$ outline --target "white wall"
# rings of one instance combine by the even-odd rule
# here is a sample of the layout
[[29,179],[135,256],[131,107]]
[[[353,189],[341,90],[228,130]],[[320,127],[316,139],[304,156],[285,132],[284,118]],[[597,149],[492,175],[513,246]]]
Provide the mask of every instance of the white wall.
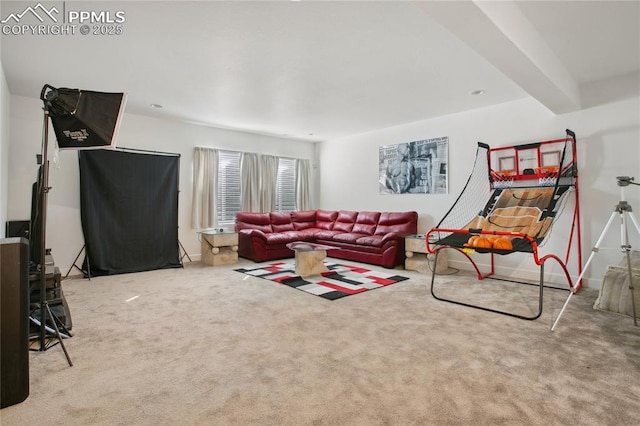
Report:
[[[311,143],[225,130],[125,113],[121,125],[116,146],[122,147],[180,154],[179,217],[179,239],[193,261],[200,259],[200,247],[195,230],[191,226],[192,174],[193,147],[204,146],[308,159],[315,164],[315,146]],[[71,150],[56,152],[50,149],[50,185],[52,189],[48,195],[47,226],[47,247],[51,248],[56,262],[64,275],[71,266],[84,244],[80,222],[78,152]],[[28,220],[30,216],[31,186],[37,176],[36,154],[41,150],[43,116],[41,100],[11,95],[11,122],[9,163],[10,185],[8,199],[8,219],[13,220]],[[50,132],[50,146],[55,147],[55,138],[52,128]]]
[[[615,176],[626,175],[640,178],[640,98],[634,98],[555,117],[532,98],[464,113],[451,115],[316,144],[275,138],[125,114],[117,146],[179,153],[181,157],[179,212],[179,237],[192,259],[199,259],[199,243],[190,223],[191,195],[191,167],[193,146],[208,146],[310,159],[318,177],[313,185],[319,195],[315,204],[324,209],[391,211],[415,210],[419,212],[419,232],[424,233],[440,220],[460,192],[471,170],[478,140],[495,147],[562,137],[566,128],[575,130],[578,140],[584,262],[620,197]],[[436,137],[449,136],[449,195],[383,195],[378,193],[378,146]],[[42,128],[42,104],[38,99],[3,95],[5,104],[10,104],[10,126],[2,119],[2,143],[5,150],[9,139],[8,168],[7,190],[0,189],[0,197],[6,197],[6,220],[28,219],[30,215],[31,184],[35,180],[37,168],[35,155],[40,152]],[[63,273],[69,268],[83,245],[80,221],[78,163],[76,151],[62,151],[56,157],[52,154],[47,234],[47,246],[51,248]],[[537,269],[527,255],[499,256],[498,273],[515,276],[537,277]],[[619,261],[620,249],[597,254],[587,274],[589,286],[597,287],[607,265]],[[542,253],[564,253],[571,219],[564,217],[555,226],[552,238],[542,249]],[[631,185],[624,190],[632,206],[640,206],[640,188]],[[617,226],[610,230],[603,246],[619,248],[620,240]],[[557,278],[558,267],[547,267],[551,280]],[[632,245],[637,248],[636,232],[632,229]],[[454,258],[452,262],[455,267],[468,267]]]
[[[472,169],[478,141],[487,143],[492,147],[563,138],[566,127],[576,132],[580,174],[579,182],[582,223],[583,264],[620,198],[616,176],[627,175],[636,177],[640,183],[640,101],[638,97],[572,113],[556,116],[531,98],[496,106],[404,125],[323,143],[319,148],[321,208],[330,209],[393,211],[416,210],[419,214],[419,232],[423,233],[435,226],[451,206],[462,189]],[[449,136],[449,195],[422,195],[414,194],[388,195],[378,194],[378,152],[379,146],[432,138]],[[619,227],[617,221],[615,228],[610,230],[602,247],[613,247],[617,250],[602,252],[595,256],[587,273],[589,287],[597,287],[608,263],[617,263],[621,256]],[[537,278],[538,270],[529,256],[517,254],[498,258],[498,273],[512,276]],[[567,206],[565,215],[554,227],[552,238],[542,249],[542,253],[557,253],[564,259],[571,220],[572,206]],[[627,198],[632,205],[640,205],[640,187],[629,186],[626,190]],[[545,268],[550,280],[561,282],[558,278],[559,268],[549,262]],[[453,266],[469,269],[469,265],[458,256],[451,256]],[[575,260],[569,260],[574,272],[577,268]],[[486,263],[487,255],[481,255],[478,261]],[[639,234],[631,227],[631,234],[635,237]],[[637,237],[633,246],[639,247]]]
[[9,175],[9,130],[10,126],[9,119],[9,104],[10,96],[2,65],[0,62],[0,229],[0,237],[5,237],[5,225],[7,218],[8,191]]

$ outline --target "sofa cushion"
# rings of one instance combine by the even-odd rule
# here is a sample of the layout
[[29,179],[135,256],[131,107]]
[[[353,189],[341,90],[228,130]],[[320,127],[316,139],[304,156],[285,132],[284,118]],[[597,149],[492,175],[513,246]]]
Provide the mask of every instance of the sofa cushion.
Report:
[[[317,240],[318,243],[329,245],[337,248],[337,251],[332,252],[331,256],[340,258],[340,256],[335,254],[347,251],[353,254],[359,253],[376,254],[381,254],[385,249],[384,245],[378,247],[376,246],[367,245],[351,243],[337,241],[333,240],[329,241],[321,240]],[[358,260],[354,258],[353,260]]]
[[416,232],[418,214],[414,211],[410,212],[382,212],[374,235],[382,235],[390,233],[394,233],[406,235],[411,234]]
[[293,231],[294,227],[291,221],[291,215],[288,213],[281,213],[271,212],[270,216],[273,232]]
[[340,211],[332,229],[335,230],[346,233],[351,232],[355,223],[357,218],[358,212],[348,211]]
[[344,242],[347,243],[356,244],[356,243],[358,239],[363,237],[364,235],[363,234],[349,233],[341,233],[333,236],[332,239],[334,241]]
[[290,231],[288,232],[281,232],[266,234],[266,240],[269,245],[276,244],[282,244],[292,242],[299,241],[299,235],[294,231]]
[[316,238],[317,234],[320,230],[317,228],[308,228],[304,229],[299,229],[294,231],[298,237],[299,242],[300,241],[314,241]]
[[306,229],[315,227],[316,221],[316,213],[315,209],[310,211],[295,211],[290,214],[294,229],[297,230]]
[[332,239],[334,235],[340,234],[340,232],[339,231],[331,230],[318,230],[315,234],[316,239],[332,240],[330,239]]
[[366,246],[381,247],[383,244],[385,240],[383,235],[372,235],[370,236],[363,236],[359,237],[356,241],[356,244],[364,246]]
[[236,216],[236,222],[235,229],[239,231],[243,229],[257,229],[262,231],[268,233],[272,232],[272,229],[270,215],[269,213],[243,212],[239,212]]
[[361,234],[372,235],[375,233],[377,226],[379,218],[381,214],[380,212],[359,212],[357,216],[356,222],[353,227],[352,232]]
[[331,211],[317,210],[316,215],[316,222],[315,227],[320,229],[331,230],[333,227],[335,221],[338,216],[338,211]]

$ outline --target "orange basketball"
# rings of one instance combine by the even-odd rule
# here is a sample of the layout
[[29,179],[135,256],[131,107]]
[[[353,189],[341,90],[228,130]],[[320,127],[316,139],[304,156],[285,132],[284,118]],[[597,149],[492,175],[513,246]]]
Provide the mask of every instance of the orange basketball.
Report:
[[469,247],[474,247],[475,241],[481,236],[475,235],[469,238],[466,244],[463,245]]
[[493,242],[493,247],[494,249],[507,250],[512,250],[513,248],[512,241],[507,238],[502,237],[497,239]]
[[483,237],[480,237],[473,241],[473,247],[478,248],[491,248],[492,244],[487,238]]

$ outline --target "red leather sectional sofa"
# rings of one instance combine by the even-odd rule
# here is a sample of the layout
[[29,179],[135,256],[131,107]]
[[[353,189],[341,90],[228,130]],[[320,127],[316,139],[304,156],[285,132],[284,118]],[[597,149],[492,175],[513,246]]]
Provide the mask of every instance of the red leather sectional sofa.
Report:
[[314,242],[337,247],[337,250],[328,250],[328,256],[383,266],[390,269],[405,262],[404,236],[417,233],[418,212],[372,212],[310,210],[287,213],[265,213],[243,212],[237,214],[235,228],[239,235],[238,255],[257,262],[294,257],[294,252],[286,247],[287,243],[298,241]]

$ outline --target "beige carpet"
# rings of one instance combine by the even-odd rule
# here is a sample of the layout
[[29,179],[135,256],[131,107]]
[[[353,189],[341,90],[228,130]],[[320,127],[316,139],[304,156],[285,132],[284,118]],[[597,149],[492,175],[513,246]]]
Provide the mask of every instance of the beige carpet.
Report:
[[[437,301],[430,295],[427,275],[401,270],[410,280],[332,302],[276,283],[234,272],[233,268],[252,263],[241,259],[239,265],[212,267],[196,262],[179,269],[63,281],[63,287],[72,311],[74,337],[64,341],[75,366],[69,368],[60,347],[30,354],[31,393],[25,402],[0,410],[1,425],[56,424],[182,425],[197,424],[226,425],[497,425],[632,425],[640,420],[640,330],[629,317],[592,309],[597,292],[586,289],[573,298],[555,333],[549,329],[568,293],[546,289],[544,314],[536,321],[526,321]],[[508,299],[509,307],[528,306],[525,312],[536,308],[536,287],[493,285],[500,294],[488,297],[486,285],[463,273],[437,279],[444,290],[487,302]]]

